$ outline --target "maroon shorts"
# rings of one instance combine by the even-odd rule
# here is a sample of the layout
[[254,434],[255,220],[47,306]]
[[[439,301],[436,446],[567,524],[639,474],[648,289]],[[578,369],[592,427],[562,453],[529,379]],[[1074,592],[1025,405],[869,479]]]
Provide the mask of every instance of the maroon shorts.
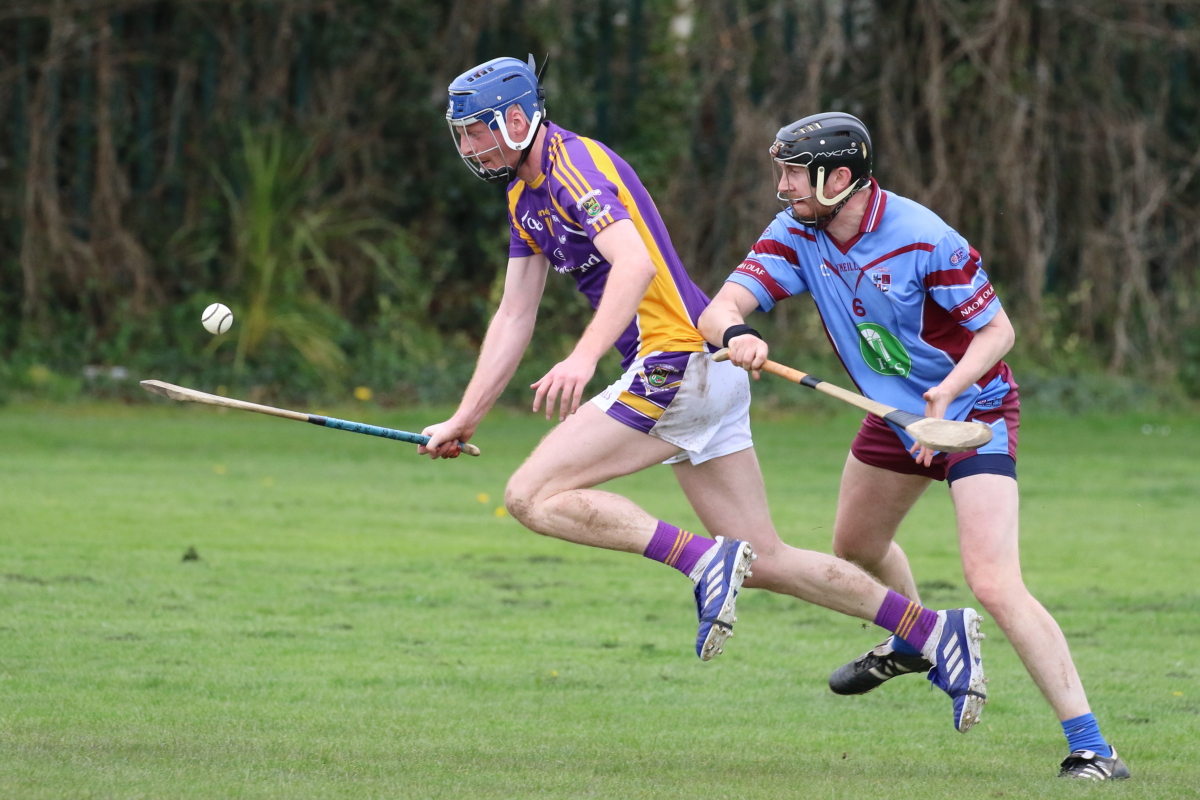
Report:
[[983,422],[993,429],[993,437],[990,442],[977,450],[955,453],[937,453],[929,467],[917,463],[893,429],[879,417],[868,414],[851,446],[851,453],[862,463],[899,473],[919,475],[939,480],[946,480],[952,467],[969,459],[982,458],[955,470],[954,478],[982,472],[1015,475],[1015,467],[1019,422],[1019,400],[1017,390],[1013,386],[998,404],[983,408],[974,407],[966,421]]

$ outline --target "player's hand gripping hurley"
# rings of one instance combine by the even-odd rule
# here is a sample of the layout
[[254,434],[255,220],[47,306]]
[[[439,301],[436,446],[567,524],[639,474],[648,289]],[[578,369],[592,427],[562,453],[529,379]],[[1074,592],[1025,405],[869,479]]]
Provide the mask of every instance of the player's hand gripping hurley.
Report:
[[[903,428],[926,448],[946,452],[962,452],[976,449],[988,443],[992,437],[992,430],[984,423],[935,419],[896,409],[840,387],[830,384],[798,370],[768,360],[761,366],[762,370],[818,391],[853,405]],[[714,361],[726,361],[729,357],[728,349],[723,349],[712,355]]]
[[[421,445],[428,443],[430,436],[329,417],[282,409],[214,395],[155,380],[141,381],[141,387],[150,392],[178,401],[193,402],[245,410],[298,421],[307,422],[329,428],[365,434]],[[460,443],[462,451],[472,456],[480,456],[480,450],[474,444]]]

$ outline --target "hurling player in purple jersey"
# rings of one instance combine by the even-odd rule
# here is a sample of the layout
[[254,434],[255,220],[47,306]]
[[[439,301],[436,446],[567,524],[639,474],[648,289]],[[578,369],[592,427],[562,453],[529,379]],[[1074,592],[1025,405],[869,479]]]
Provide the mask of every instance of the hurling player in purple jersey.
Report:
[[[700,623],[695,652],[706,661],[718,652],[732,630],[734,601],[742,582],[808,600],[899,633],[936,663],[978,662],[978,627],[965,628],[962,610],[932,611],[887,589],[856,566],[832,556],[785,546],[771,524],[765,490],[748,428],[749,380],[743,369],[713,362],[695,323],[709,299],[688,278],[650,196],[628,164],[606,146],[545,121],[544,97],[531,64],[501,57],[462,74],[450,86],[447,119],[461,157],[480,178],[507,186],[511,238],[503,297],[487,331],[475,372],[456,413],[448,420],[425,429],[431,440],[419,450],[435,458],[456,457],[514,374],[531,337],[549,269],[573,278],[596,312],[572,353],[533,385],[535,413],[545,403],[547,419],[558,405],[558,424],[508,482],[505,501],[511,515],[533,531],[580,544],[640,554],[674,568],[692,579]],[[681,486],[712,539],[659,520],[625,498],[591,487],[660,463],[671,463]],[[602,354],[612,346],[622,354],[625,374],[589,403],[580,400]],[[953,692],[956,728],[965,731],[977,721],[982,699],[982,672],[971,666],[974,685]]]
[[[754,310],[768,311],[781,299],[807,292],[812,296],[833,346],[850,376],[865,395],[905,411],[933,417],[985,422],[993,429],[993,441],[973,452],[946,454],[920,447],[900,428],[869,415],[852,444],[842,477],[833,544],[835,554],[859,564],[904,597],[918,602],[918,591],[905,554],[894,539],[901,521],[933,479],[947,481],[956,512],[964,574],[972,591],[1003,631],[1063,725],[1070,751],[1059,776],[1104,780],[1129,777],[1129,770],[1101,735],[1059,625],[1023,584],[1018,553],[1018,496],[1015,463],[1019,414],[1016,383],[1002,358],[1014,342],[1014,331],[973,248],[932,211],[881,188],[871,175],[872,151],[868,130],[857,118],[840,112],[809,116],[779,130],[770,152],[778,174],[777,195],[785,205],[700,318],[700,328],[708,340],[729,347],[730,361],[755,372],[768,357],[769,346],[744,320]],[[930,670],[930,661],[897,635],[835,672],[829,686],[838,694],[861,694],[900,674]]]

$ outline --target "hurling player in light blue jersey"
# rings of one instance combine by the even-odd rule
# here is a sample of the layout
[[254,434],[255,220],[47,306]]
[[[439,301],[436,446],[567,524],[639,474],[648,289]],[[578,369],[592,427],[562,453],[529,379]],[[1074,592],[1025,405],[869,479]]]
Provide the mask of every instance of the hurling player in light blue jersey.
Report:
[[[768,357],[769,346],[744,320],[754,310],[768,312],[780,301],[806,292],[813,298],[832,345],[862,394],[902,410],[931,417],[984,422],[994,431],[991,442],[975,451],[947,454],[921,448],[903,429],[868,415],[853,443],[843,472],[833,544],[835,554],[858,563],[907,599],[920,600],[906,556],[894,538],[901,521],[932,480],[947,480],[956,512],[964,573],[971,590],[1004,632],[1063,725],[1070,751],[1059,776],[1104,780],[1129,777],[1128,769],[1101,735],[1059,625],[1023,584],[1018,553],[1018,495],[1015,465],[1019,414],[1016,382],[1002,358],[1014,342],[1013,329],[975,251],[962,236],[924,206],[882,189],[871,175],[873,153],[868,132],[860,120],[847,114],[824,112],[781,128],[770,151],[778,175],[777,192],[786,209],[775,217],[702,316],[699,327],[709,341],[729,347],[731,362],[755,372]],[[861,694],[900,674],[927,671],[931,664],[899,636],[835,671],[829,683],[838,694]]]
[[[436,458],[456,457],[512,377],[531,338],[548,273],[571,277],[596,312],[570,355],[534,384],[533,411],[545,403],[547,418],[558,404],[560,421],[510,479],[504,500],[510,513],[531,530],[575,543],[641,554],[691,577],[700,620],[695,652],[705,661],[719,653],[733,623],[734,601],[744,576],[750,585],[784,593],[880,624],[902,635],[935,662],[935,669],[978,647],[978,630],[963,631],[960,610],[934,611],[902,597],[845,560],[784,545],[774,531],[749,430],[749,378],[736,365],[714,363],[695,323],[709,300],[687,275],[652,200],[632,168],[607,146],[545,120],[544,96],[531,64],[500,57],[462,74],[449,86],[447,120],[463,162],[481,179],[506,186],[511,236],[503,296],[483,342],[476,370],[453,417],[425,429],[431,440],[419,450]],[[656,518],[626,498],[593,487],[664,462],[672,464],[679,483],[711,537],[693,534]],[[622,354],[624,374],[591,402],[579,402],[602,354],[614,346]],[[966,732],[978,719],[981,696],[965,686],[953,691],[956,728]],[[613,589],[608,605],[598,605],[598,615],[618,618],[626,596]],[[759,558],[750,574],[751,547]],[[962,642],[943,657],[949,641]],[[982,681],[982,673],[973,667],[966,671]]]

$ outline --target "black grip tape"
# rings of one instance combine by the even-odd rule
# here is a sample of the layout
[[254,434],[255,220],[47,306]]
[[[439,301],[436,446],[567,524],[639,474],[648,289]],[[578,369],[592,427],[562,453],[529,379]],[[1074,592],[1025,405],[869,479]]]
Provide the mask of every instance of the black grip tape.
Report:
[[824,381],[811,375],[806,374],[800,381],[799,383],[805,387],[816,389],[818,385]]
[[883,416],[884,420],[898,425],[902,427],[906,427],[915,422],[925,419],[927,417],[900,410],[894,410]]
[[314,415],[309,414],[307,421],[312,424],[320,425],[321,426],[325,426],[326,422],[326,418],[324,416]]

